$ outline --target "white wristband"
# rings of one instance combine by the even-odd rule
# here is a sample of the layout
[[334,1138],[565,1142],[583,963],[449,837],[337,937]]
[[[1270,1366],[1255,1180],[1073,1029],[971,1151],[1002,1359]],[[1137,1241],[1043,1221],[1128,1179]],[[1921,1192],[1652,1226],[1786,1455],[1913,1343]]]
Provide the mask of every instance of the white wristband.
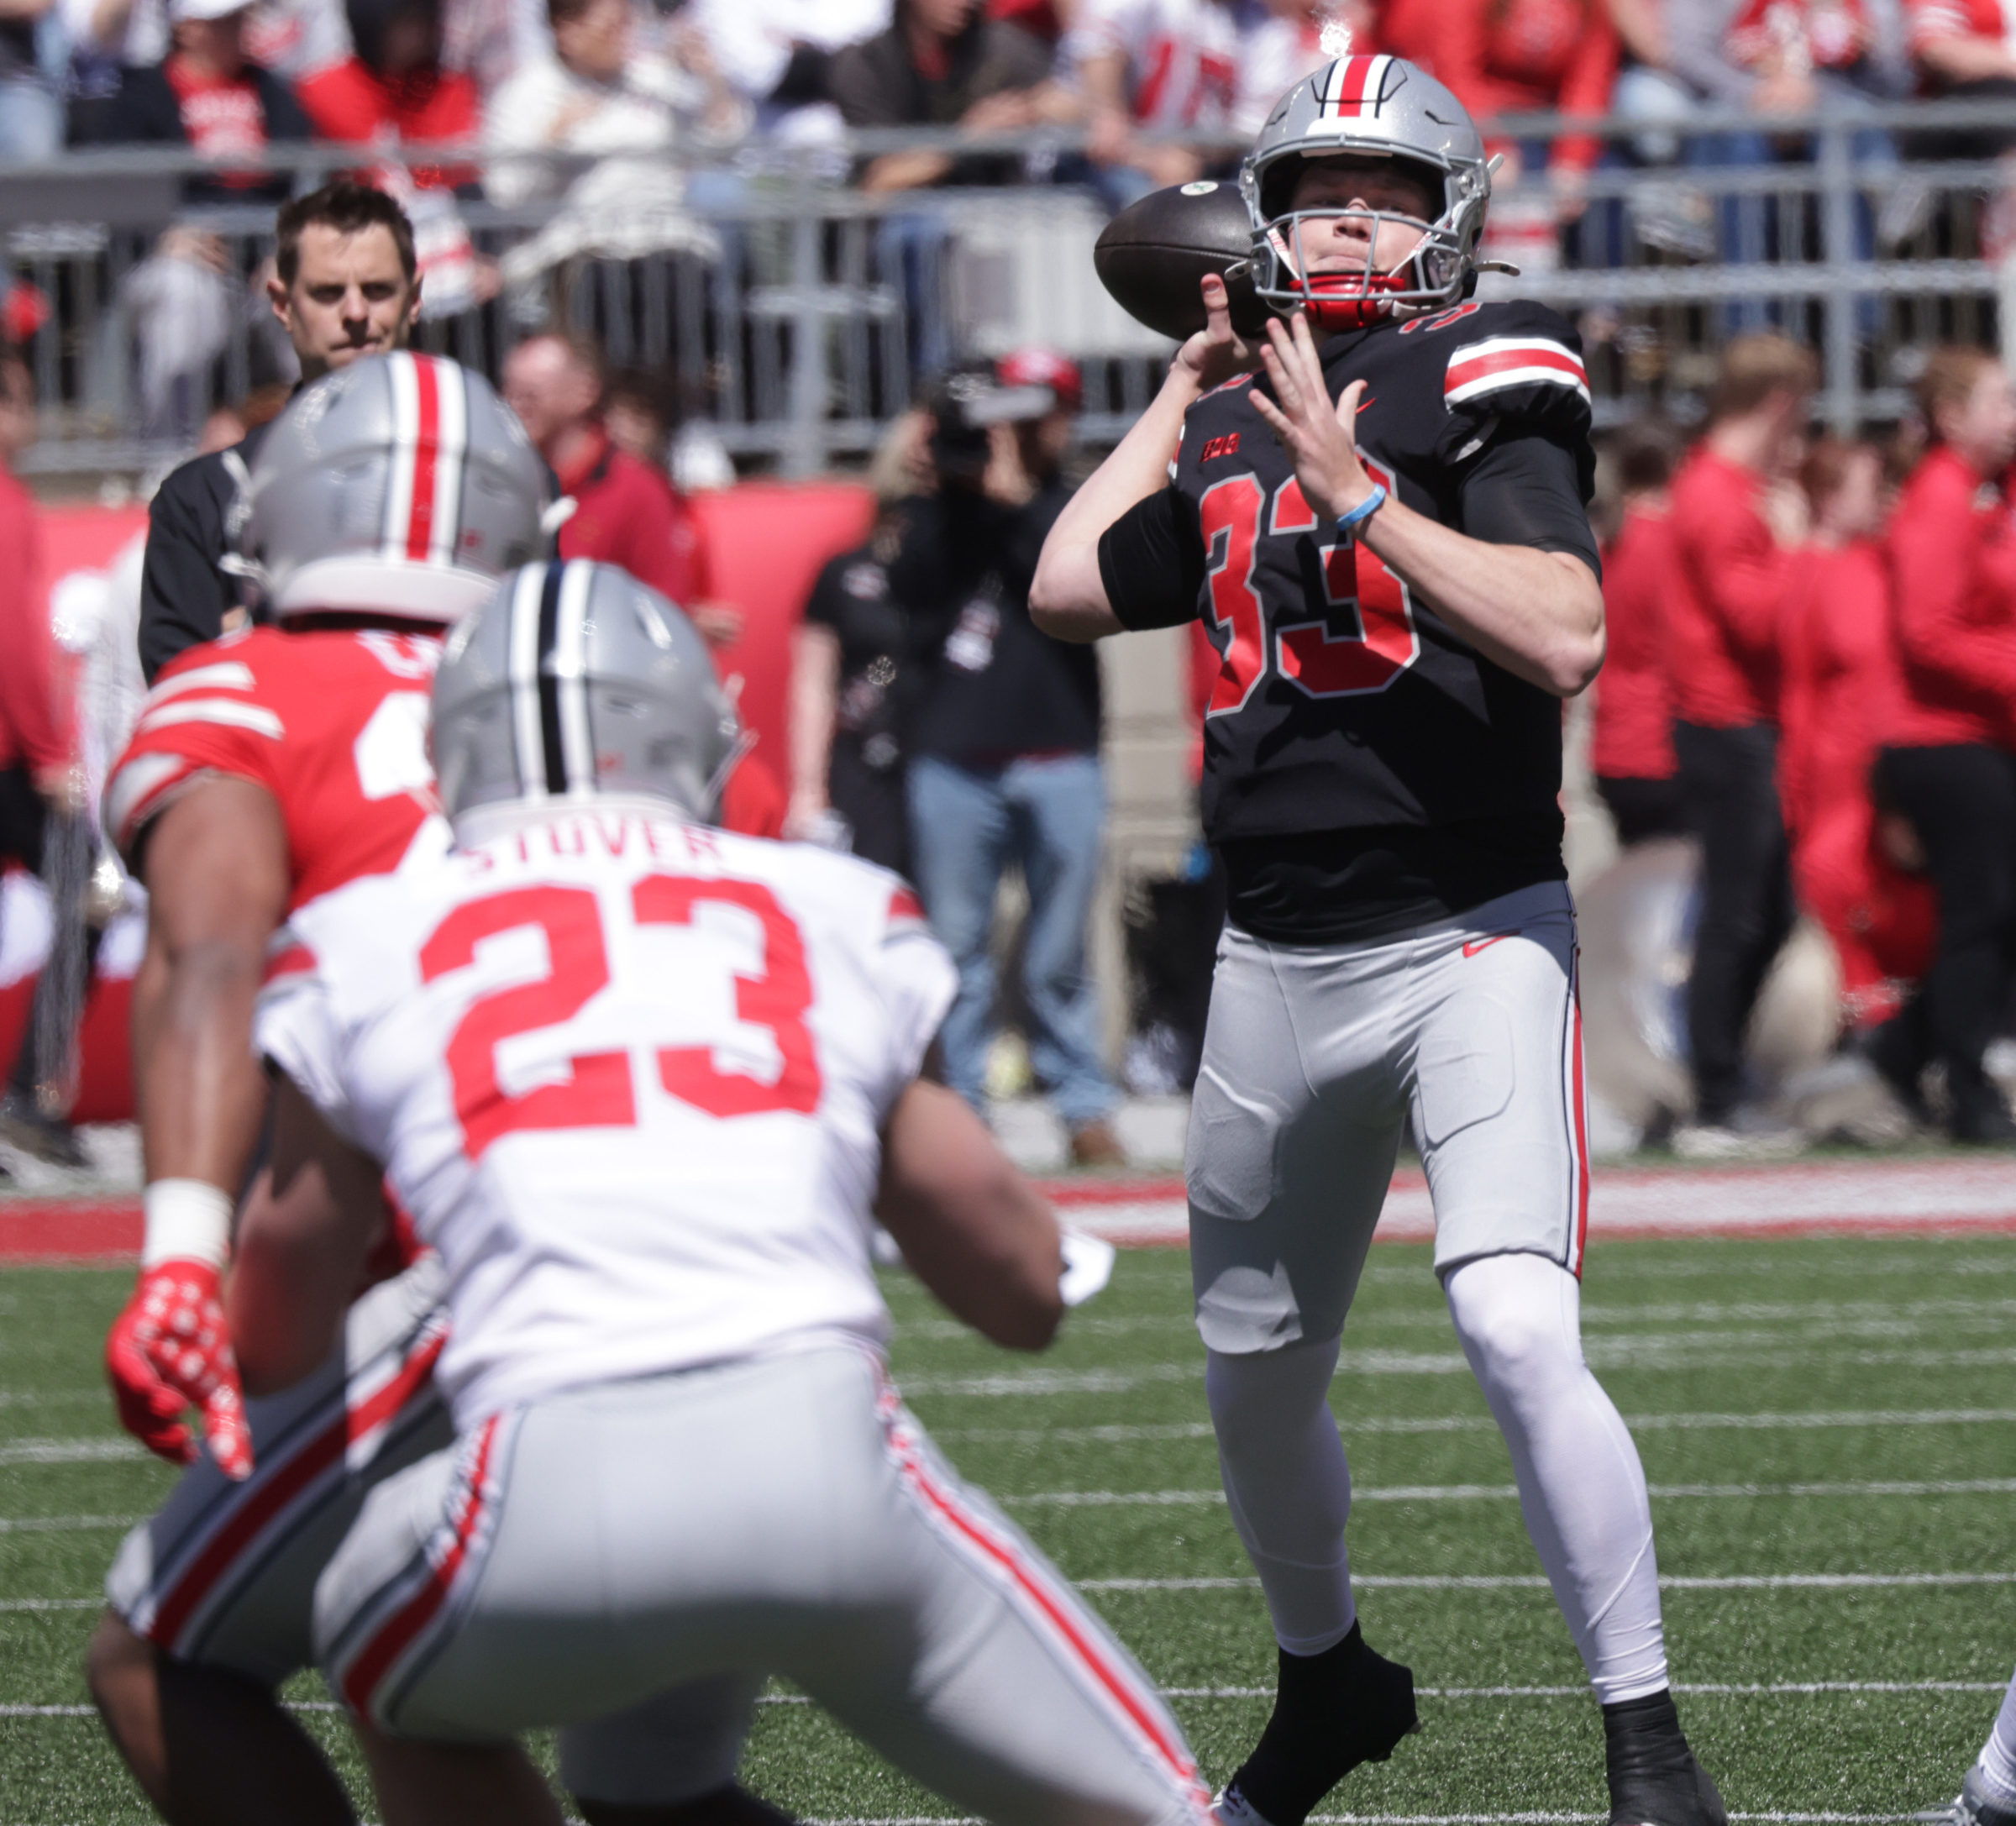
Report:
[[234,1201],[225,1192],[206,1182],[188,1178],[169,1178],[149,1183],[144,1193],[145,1234],[141,1261],[143,1268],[150,1268],[171,1258],[195,1260],[221,1267],[228,1256]]

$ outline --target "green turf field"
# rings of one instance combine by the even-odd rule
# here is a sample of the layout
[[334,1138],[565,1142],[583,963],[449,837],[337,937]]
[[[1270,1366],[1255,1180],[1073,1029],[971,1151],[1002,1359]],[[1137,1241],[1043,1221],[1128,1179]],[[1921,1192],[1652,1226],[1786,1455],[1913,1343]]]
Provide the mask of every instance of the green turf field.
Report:
[[[1737,1814],[1782,1819],[1893,1818],[1950,1796],[1991,1722],[2016,1649],[2016,1239],[1601,1243],[1586,1280],[1589,1355],[1636,1432],[1653,1488],[1673,1665],[1690,1733]],[[1415,1670],[1425,1729],[1383,1767],[1359,1771],[1326,1804],[1328,1815],[1394,1822],[1593,1817],[1604,1805],[1599,1718],[1510,1498],[1509,1462],[1449,1333],[1424,1248],[1375,1249],[1334,1393],[1358,1486],[1352,1539],[1368,1640]],[[1273,1655],[1262,1604],[1218,1497],[1183,1255],[1124,1255],[1114,1285],[1042,1360],[1015,1359],[961,1333],[907,1280],[893,1279],[897,1372],[918,1414],[964,1472],[999,1494],[1168,1688],[1210,1779],[1226,1776],[1264,1720]],[[100,1577],[123,1524],[160,1498],[172,1473],[123,1446],[97,1377],[97,1345],[130,1272],[14,1269],[0,1285],[0,1826],[149,1818],[92,1718],[62,1712],[85,1701],[78,1666]],[[953,1811],[889,1771],[806,1706],[782,1693],[761,1708],[745,1774],[751,1785],[804,1816],[858,1821],[942,1817]],[[325,1709],[306,1716],[341,1752],[342,1724]],[[305,1677],[292,1696],[327,1703]]]

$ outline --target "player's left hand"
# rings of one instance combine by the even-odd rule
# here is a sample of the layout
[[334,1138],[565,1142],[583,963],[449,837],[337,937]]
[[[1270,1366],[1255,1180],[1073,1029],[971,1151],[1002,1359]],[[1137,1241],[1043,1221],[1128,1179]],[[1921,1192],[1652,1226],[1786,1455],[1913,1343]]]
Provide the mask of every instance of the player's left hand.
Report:
[[1289,326],[1271,318],[1260,356],[1274,396],[1271,400],[1256,386],[1252,391],[1252,402],[1290,457],[1305,501],[1316,513],[1334,519],[1351,512],[1372,493],[1374,485],[1357,458],[1354,433],[1356,412],[1366,383],[1358,380],[1348,385],[1333,407],[1305,315],[1297,311]]

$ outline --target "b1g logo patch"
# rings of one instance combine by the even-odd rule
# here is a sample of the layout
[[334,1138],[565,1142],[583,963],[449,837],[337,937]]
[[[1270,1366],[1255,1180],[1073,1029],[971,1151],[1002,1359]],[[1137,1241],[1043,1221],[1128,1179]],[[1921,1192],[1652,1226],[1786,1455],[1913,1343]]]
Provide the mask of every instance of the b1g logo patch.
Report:
[[1406,334],[1419,331],[1431,331],[1452,325],[1478,312],[1482,307],[1478,302],[1469,302],[1429,317],[1412,320],[1402,325],[1401,334]]

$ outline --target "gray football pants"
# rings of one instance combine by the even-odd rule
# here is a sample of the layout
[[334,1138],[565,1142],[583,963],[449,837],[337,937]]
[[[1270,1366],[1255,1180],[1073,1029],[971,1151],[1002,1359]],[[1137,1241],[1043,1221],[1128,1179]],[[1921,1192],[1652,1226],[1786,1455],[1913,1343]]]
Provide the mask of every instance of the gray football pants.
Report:
[[1345,1539],[1350,1473],[1326,1397],[1342,1330],[1389,1182],[1403,1119],[1410,1116],[1436,1208],[1436,1262],[1459,1339],[1509,1448],[1527,1528],[1599,1697],[1607,1702],[1657,1691],[1667,1681],[1650,1513],[1642,1470],[1627,1429],[1582,1358],[1578,1302],[1588,1185],[1572,909],[1563,885],[1522,889],[1446,921],[1353,946],[1284,947],[1228,928],[1221,943],[1192,1120],[1187,1172],[1198,1325],[1210,1351],[1206,1382],[1231,1516],[1262,1578],[1279,1642],[1293,1653],[1317,1654],[1342,1638],[1356,1618]]
[[[1181,1732],[1144,1673],[1018,1530],[941,1461],[864,1351],[836,1347],[568,1393],[494,1418],[375,1492],[318,1587],[316,1626],[319,1659],[341,1696],[396,1734],[435,1739],[496,1742],[530,1726],[562,1725],[562,1778],[577,1796],[612,1804],[659,1805],[690,1796],[700,1754],[692,1728],[711,1690],[720,1724],[719,1779],[728,1779],[755,1691],[770,1673],[786,1676],[890,1760],[964,1810],[998,1822],[1204,1826],[1209,1802]],[[685,1724],[675,1769],[662,1729],[670,1708]]]

